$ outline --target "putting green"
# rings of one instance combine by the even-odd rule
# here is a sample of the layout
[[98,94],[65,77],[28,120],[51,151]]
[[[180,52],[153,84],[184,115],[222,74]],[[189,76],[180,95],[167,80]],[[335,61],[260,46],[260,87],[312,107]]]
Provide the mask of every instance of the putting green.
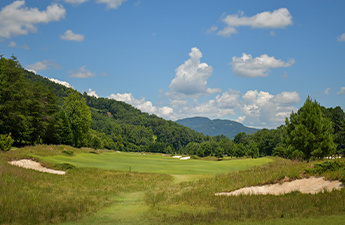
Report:
[[217,174],[237,171],[250,168],[250,167],[262,165],[272,161],[273,160],[268,158],[248,159],[238,159],[218,161],[194,160],[181,160],[156,154],[142,155],[138,153],[114,152],[108,152],[100,154],[82,153],[72,157],[60,155],[44,157],[43,160],[48,162],[57,164],[64,163],[68,163],[78,167],[87,167],[121,171],[159,173],[164,174],[187,175],[210,174]]

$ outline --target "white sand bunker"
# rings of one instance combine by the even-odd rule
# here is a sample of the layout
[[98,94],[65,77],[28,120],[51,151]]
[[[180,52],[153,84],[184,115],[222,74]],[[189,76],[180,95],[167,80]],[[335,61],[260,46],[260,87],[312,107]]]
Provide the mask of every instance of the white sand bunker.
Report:
[[311,178],[305,179],[296,180],[289,182],[285,182],[281,184],[275,184],[260,186],[255,186],[242,188],[231,192],[226,192],[216,193],[217,196],[222,195],[230,196],[247,195],[268,195],[266,194],[275,195],[281,195],[296,191],[298,191],[304,194],[314,194],[319,192],[336,190],[340,190],[343,186],[342,182],[338,181],[328,181],[323,178],[309,177]]
[[28,159],[23,159],[21,160],[8,162],[12,165],[18,166],[21,167],[28,169],[31,169],[43,172],[51,173],[52,174],[65,175],[66,172],[64,171],[57,170],[51,169],[41,166],[41,164],[32,160]]

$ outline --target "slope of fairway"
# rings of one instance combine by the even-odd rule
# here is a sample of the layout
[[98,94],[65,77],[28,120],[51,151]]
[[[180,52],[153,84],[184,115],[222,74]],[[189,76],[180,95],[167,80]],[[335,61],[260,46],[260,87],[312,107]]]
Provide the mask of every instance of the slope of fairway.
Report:
[[122,171],[141,172],[188,175],[207,174],[216,174],[237,171],[264,164],[273,161],[269,158],[249,159],[243,159],[216,161],[194,160],[187,160],[185,161],[159,155],[142,155],[138,153],[108,152],[107,153],[97,154],[86,153],[78,154],[72,157],[59,155],[44,157],[43,160],[52,163],[60,164],[61,163],[68,163],[78,167],[87,167]]

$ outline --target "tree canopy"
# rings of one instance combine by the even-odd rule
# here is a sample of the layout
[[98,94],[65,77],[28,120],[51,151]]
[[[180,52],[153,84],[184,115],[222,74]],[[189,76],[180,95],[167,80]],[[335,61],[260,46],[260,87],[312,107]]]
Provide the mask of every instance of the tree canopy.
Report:
[[312,101],[312,100],[309,96],[303,106],[297,113],[291,112],[290,119],[286,118],[286,128],[285,126],[286,134],[283,139],[283,143],[287,146],[288,151],[293,157],[306,159],[315,158],[321,158],[325,156],[328,156],[336,152],[335,151],[336,147],[333,141],[333,131],[332,122],[326,117],[322,114],[321,108],[319,104],[316,100]]

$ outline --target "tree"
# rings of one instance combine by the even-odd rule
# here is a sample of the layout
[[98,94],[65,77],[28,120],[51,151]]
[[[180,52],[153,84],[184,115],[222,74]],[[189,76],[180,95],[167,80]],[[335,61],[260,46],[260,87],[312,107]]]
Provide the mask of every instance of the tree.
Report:
[[323,116],[319,103],[315,102],[309,96],[303,106],[302,106],[297,113],[291,113],[290,120],[286,117],[286,135],[282,139],[283,143],[288,147],[288,151],[292,153],[292,157],[298,158],[302,158],[308,160],[311,158],[319,158],[330,155],[334,153],[336,147],[333,141],[333,132],[332,123],[327,118]]
[[234,140],[233,140],[235,144],[237,144],[241,143],[245,144],[247,136],[248,135],[244,132],[242,132],[238,133],[236,136],[235,134]]
[[68,122],[73,135],[73,145],[76,147],[81,147],[83,142],[83,140],[88,132],[91,124],[91,112],[88,106],[87,106],[85,98],[83,98],[76,92],[72,92],[65,98],[64,107],[64,108]]
[[15,142],[20,144],[24,141],[28,141],[30,133],[29,109],[29,105],[31,97],[31,93],[28,87],[30,86],[25,78],[22,73],[23,69],[17,60],[13,55],[11,59],[3,58],[0,54],[0,133],[5,134],[11,133],[13,138]]
[[253,142],[253,141],[249,143],[248,148],[248,155],[252,157],[253,158],[258,158],[259,156],[259,148],[257,146],[256,142]]
[[332,121],[334,130],[334,141],[337,146],[337,154],[344,154],[345,152],[345,114],[341,107],[338,106],[334,108],[329,108],[321,107],[321,109],[324,115]]
[[14,141],[11,137],[11,133],[7,135],[1,135],[0,133],[0,150],[4,151],[8,151],[10,150],[12,145]]
[[240,143],[236,145],[234,151],[234,156],[238,158],[242,157],[246,155],[246,151],[245,146],[241,143]]

